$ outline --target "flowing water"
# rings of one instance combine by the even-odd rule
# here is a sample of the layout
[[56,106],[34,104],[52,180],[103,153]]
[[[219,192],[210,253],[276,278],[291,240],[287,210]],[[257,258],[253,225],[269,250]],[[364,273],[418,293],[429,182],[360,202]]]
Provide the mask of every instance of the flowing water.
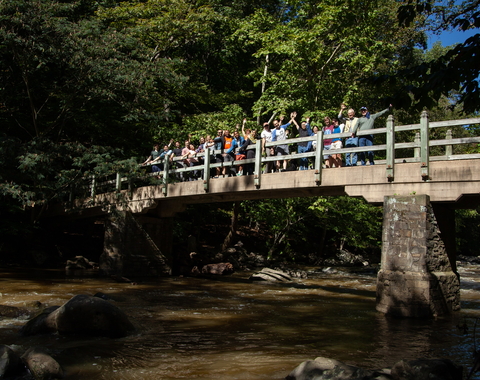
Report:
[[[65,370],[67,379],[164,379],[281,380],[301,362],[323,356],[368,369],[386,368],[403,359],[442,357],[450,359],[470,370],[474,346],[473,331],[476,318],[480,317],[480,268],[466,265],[460,267],[462,311],[451,317],[428,320],[400,319],[389,318],[375,310],[375,292],[376,274],[343,272],[325,273],[311,268],[308,278],[285,284],[250,283],[248,273],[236,273],[230,276],[213,279],[176,277],[147,280],[134,284],[117,282],[91,274],[68,276],[62,271],[11,269],[0,268],[0,304],[21,307],[37,300],[48,306],[63,304],[76,294],[107,293],[116,305],[127,314],[136,327],[135,334],[121,339],[74,337],[55,334],[21,337],[19,333],[27,318],[0,318],[0,344],[10,345],[21,351],[31,346],[46,346]],[[460,326],[465,324],[469,327],[466,333]]]

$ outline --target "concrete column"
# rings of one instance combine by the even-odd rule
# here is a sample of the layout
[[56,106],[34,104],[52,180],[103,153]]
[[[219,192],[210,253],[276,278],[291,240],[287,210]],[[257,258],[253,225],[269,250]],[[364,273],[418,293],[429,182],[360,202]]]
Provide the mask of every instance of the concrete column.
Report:
[[428,196],[424,195],[398,197],[394,196],[385,197],[384,210],[381,269],[378,274],[377,281],[377,310],[390,315],[409,317],[430,317],[448,314],[460,309],[460,302],[459,279],[451,265],[445,242]]

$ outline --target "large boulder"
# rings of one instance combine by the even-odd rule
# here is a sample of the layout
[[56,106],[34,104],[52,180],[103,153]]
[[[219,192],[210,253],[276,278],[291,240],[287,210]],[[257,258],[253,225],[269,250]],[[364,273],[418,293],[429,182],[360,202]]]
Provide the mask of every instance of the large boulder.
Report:
[[22,336],[29,336],[39,334],[51,333],[56,331],[56,326],[47,323],[47,317],[54,311],[60,307],[58,306],[52,306],[45,309],[42,312],[31,319],[23,326],[20,332]]
[[34,347],[27,350],[22,357],[23,360],[27,366],[33,376],[35,380],[39,380],[62,379],[64,376],[64,372],[62,368],[56,360],[51,356],[45,348],[38,347]]
[[39,333],[56,332],[63,334],[70,334],[96,336],[104,336],[113,338],[124,337],[134,330],[134,327],[125,314],[115,306],[109,302],[98,297],[94,297],[86,295],[76,295],[62,306],[50,312],[46,311],[28,322],[22,330],[22,335],[31,335]]
[[392,367],[391,374],[395,380],[408,380],[412,379],[419,380],[462,380],[463,376],[463,367],[458,366],[448,359],[418,359],[409,361],[403,360],[399,361]]

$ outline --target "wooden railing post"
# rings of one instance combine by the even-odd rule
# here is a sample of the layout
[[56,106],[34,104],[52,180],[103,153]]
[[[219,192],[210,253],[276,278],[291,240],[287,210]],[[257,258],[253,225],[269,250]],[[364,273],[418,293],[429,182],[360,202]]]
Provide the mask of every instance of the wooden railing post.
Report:
[[[415,149],[414,147],[414,158],[420,158],[420,147],[416,147]],[[420,139],[420,133],[418,132],[416,132],[414,140],[415,143],[419,144],[421,140]]]
[[121,192],[122,183],[121,179],[121,175],[118,171],[116,174],[116,192]]
[[171,160],[171,155],[172,157],[173,153],[169,154],[166,154],[163,163],[164,163],[163,180],[162,194],[165,196],[167,195],[167,191],[169,176],[169,172]]
[[96,192],[96,180],[95,175],[92,175],[91,187],[91,191],[90,193],[91,197],[94,201],[95,198]]
[[322,173],[323,150],[324,149],[323,142],[323,131],[318,131],[317,136],[317,146],[315,154],[315,164],[314,169],[315,181],[318,186],[321,185]]
[[[445,148],[445,155],[449,157],[453,154],[453,146],[451,145],[446,145]],[[451,140],[452,138],[452,132],[449,128],[446,133],[446,138],[447,140]]]
[[204,160],[203,179],[204,187],[204,191],[207,192],[209,191],[210,175],[210,167],[211,157],[210,150],[208,149],[206,150],[205,151]]
[[420,123],[421,147],[420,146],[421,156],[421,174],[422,180],[426,181],[430,179],[429,174],[429,123],[428,114],[426,111],[422,111]]
[[261,182],[261,175],[262,169],[261,171],[262,150],[262,139],[257,139],[255,146],[255,163],[254,180],[254,184],[257,189],[260,188]]
[[128,177],[128,181],[127,188],[128,196],[131,197],[132,197],[133,192],[134,188],[133,189],[134,184],[133,183],[133,179],[130,177]]
[[387,145],[386,150],[386,175],[389,182],[393,182],[394,178],[395,150],[395,131],[394,116],[389,114],[387,121],[386,144]]

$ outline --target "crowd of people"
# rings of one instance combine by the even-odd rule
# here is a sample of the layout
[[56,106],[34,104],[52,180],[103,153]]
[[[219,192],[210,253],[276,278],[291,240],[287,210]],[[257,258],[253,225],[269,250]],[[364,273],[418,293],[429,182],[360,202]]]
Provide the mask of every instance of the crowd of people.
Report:
[[[214,169],[211,174],[213,178],[232,176],[252,175],[254,171],[254,163],[241,164],[242,160],[255,158],[256,153],[255,149],[248,149],[249,145],[255,145],[258,138],[256,129],[245,129],[247,119],[244,119],[242,125],[237,125],[232,134],[229,130],[218,129],[215,137],[210,136],[200,137],[197,146],[192,142],[190,136],[184,143],[183,148],[179,141],[172,140],[161,149],[159,144],[154,145],[149,157],[141,165],[151,165],[153,172],[163,172],[166,159],[177,168],[198,166],[203,165],[205,155],[210,155],[213,161],[219,163],[238,161],[235,165],[223,165]],[[367,147],[373,146],[373,134],[357,136],[357,131],[367,131],[374,128],[374,120],[391,110],[392,105],[377,113],[371,115],[367,107],[360,107],[361,117],[356,117],[354,108],[347,109],[346,104],[341,104],[337,117],[331,118],[327,116],[323,119],[324,124],[322,131],[324,135],[323,148],[328,153],[323,156],[325,168],[330,168],[346,166],[356,166],[360,160],[361,165],[367,165],[367,159],[370,165],[374,165],[374,153],[370,151],[355,153],[344,153],[345,161],[340,153],[334,151],[342,148]],[[291,112],[289,121],[285,123],[283,115],[273,121],[272,125],[268,122],[264,123],[260,138],[262,142],[262,154],[268,157],[279,157],[278,161],[272,160],[267,161],[264,166],[264,173],[279,172],[290,170],[307,170],[312,167],[308,157],[301,157],[294,160],[280,159],[280,156],[290,155],[289,146],[287,141],[292,124],[298,137],[316,136],[319,130],[317,126],[311,128],[309,116],[298,125],[296,112]],[[297,142],[297,153],[301,154],[316,150],[316,140]],[[179,180],[192,180],[201,179],[203,175],[203,169],[199,169],[179,174]],[[351,134],[345,140],[337,136],[330,139],[327,135],[334,134],[347,133]],[[271,147],[265,145],[270,142],[278,142],[286,140],[285,142]]]

